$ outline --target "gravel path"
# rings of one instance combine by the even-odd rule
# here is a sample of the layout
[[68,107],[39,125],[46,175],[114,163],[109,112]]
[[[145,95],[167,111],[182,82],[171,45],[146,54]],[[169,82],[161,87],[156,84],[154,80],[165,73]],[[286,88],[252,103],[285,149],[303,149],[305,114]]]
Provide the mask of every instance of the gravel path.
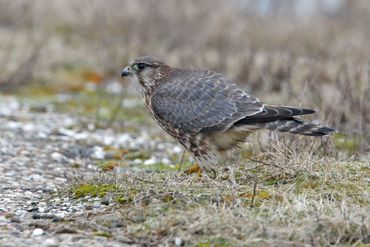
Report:
[[[153,141],[148,134],[144,132],[139,135],[115,133],[111,130],[95,130],[92,126],[82,127],[81,120],[66,115],[53,113],[48,106],[37,105],[36,113],[33,105],[21,103],[14,97],[1,97],[0,104],[0,227],[0,246],[120,246],[125,245],[125,241],[117,242],[105,237],[85,233],[82,229],[68,229],[65,224],[57,223],[78,215],[82,215],[89,209],[95,212],[109,210],[112,205],[103,199],[91,198],[88,203],[57,195],[58,187],[68,182],[67,178],[75,173],[86,175],[97,173],[93,160],[109,158],[111,154],[107,153],[103,150],[104,146],[124,147],[132,150],[139,149],[164,151],[170,148],[169,154],[181,152],[180,148],[170,143]],[[168,158],[158,154],[146,160],[135,159],[133,163],[143,163],[149,165],[159,160],[163,162],[169,162]],[[77,162],[83,165],[76,170],[72,166]]]

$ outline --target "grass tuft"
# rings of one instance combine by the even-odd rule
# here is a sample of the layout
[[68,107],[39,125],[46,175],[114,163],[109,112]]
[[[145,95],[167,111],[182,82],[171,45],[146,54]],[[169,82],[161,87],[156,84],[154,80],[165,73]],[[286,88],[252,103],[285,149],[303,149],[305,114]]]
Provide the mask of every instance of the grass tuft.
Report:
[[89,196],[96,197],[104,197],[107,193],[116,191],[118,190],[118,186],[113,184],[94,184],[85,183],[81,184],[76,186],[77,187],[72,188],[73,197],[76,199],[83,197]]

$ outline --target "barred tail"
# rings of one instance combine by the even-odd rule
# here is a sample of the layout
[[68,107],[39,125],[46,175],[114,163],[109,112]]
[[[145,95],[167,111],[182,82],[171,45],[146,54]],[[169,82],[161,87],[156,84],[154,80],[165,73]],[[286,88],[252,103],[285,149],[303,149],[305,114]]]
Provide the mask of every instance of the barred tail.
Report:
[[305,122],[297,118],[292,117],[290,118],[280,119],[276,120],[263,122],[259,123],[255,123],[254,125],[260,128],[263,128],[271,130],[276,130],[282,132],[288,132],[293,134],[297,134],[309,136],[324,136],[336,131],[335,129],[327,127],[310,122]]

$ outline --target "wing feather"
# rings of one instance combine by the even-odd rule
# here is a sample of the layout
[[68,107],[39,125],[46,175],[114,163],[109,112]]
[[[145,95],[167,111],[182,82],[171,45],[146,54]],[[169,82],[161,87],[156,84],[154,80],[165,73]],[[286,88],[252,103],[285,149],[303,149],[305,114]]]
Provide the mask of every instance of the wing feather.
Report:
[[252,116],[248,116],[236,122],[235,125],[254,124],[259,123],[263,123],[277,120],[290,118],[294,116],[303,115],[305,115],[315,113],[315,110],[305,108],[301,108],[282,106],[277,106],[265,105],[264,109],[260,112]]
[[209,133],[226,131],[237,121],[248,116],[260,113],[263,109],[263,105],[254,97],[247,94],[234,83],[221,74],[212,71],[204,70],[178,70],[170,76],[168,80],[160,85],[154,93],[151,99],[152,108],[157,118],[164,123],[188,133]]

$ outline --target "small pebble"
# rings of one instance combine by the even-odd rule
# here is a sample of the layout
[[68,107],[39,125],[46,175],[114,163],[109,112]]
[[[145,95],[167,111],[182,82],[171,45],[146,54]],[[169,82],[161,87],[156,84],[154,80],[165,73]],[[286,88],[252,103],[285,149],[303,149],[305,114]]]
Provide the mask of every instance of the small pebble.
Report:
[[51,238],[50,239],[46,239],[41,246],[44,247],[58,246],[57,241],[55,239]]
[[133,163],[138,165],[142,164],[142,160],[137,158],[138,159],[134,159],[133,162]]
[[176,146],[173,148],[173,152],[177,153],[181,153],[183,150],[180,146]]
[[44,232],[43,229],[39,228],[37,228],[33,230],[32,235],[33,236],[41,236],[43,233]]
[[104,159],[105,155],[105,152],[102,147],[98,146],[95,146],[93,149],[93,153],[91,154],[91,158],[98,159]]
[[151,157],[150,159],[144,161],[144,165],[153,165],[157,163],[157,161],[155,157]]
[[175,245],[177,246],[181,246],[182,242],[182,239],[178,237],[176,237],[175,240]]
[[41,219],[42,217],[42,215],[37,213],[35,214],[33,214],[32,217],[34,219]]
[[53,152],[51,155],[51,157],[54,161],[59,162],[63,161],[64,157],[63,155],[57,152]]
[[101,200],[101,204],[105,205],[109,205],[110,203],[110,199],[108,198],[104,198]]
[[11,218],[11,222],[17,223],[21,223],[21,221],[20,217],[14,216]]
[[64,218],[68,215],[66,214],[68,213],[61,211],[57,213],[56,212],[55,217],[60,218],[58,219]]

